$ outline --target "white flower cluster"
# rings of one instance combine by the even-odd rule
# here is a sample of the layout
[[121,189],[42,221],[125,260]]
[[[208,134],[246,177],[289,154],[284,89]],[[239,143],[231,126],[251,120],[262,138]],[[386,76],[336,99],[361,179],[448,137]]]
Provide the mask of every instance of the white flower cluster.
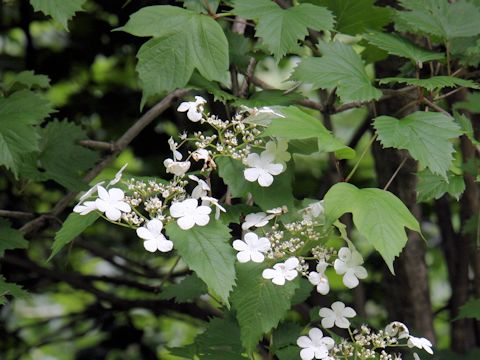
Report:
[[[300,356],[302,360],[322,359],[326,360],[343,359],[370,359],[393,360],[403,359],[401,354],[387,351],[400,347],[416,348],[425,350],[428,354],[433,354],[431,342],[425,338],[420,338],[410,335],[409,331],[405,324],[396,321],[389,324],[382,330],[375,332],[365,325],[363,325],[358,329],[351,330],[349,318],[353,318],[356,314],[355,310],[338,301],[332,304],[331,308],[321,308],[319,314],[322,319],[321,322],[323,328],[329,329],[335,326],[342,329],[349,329],[350,341],[344,340],[336,344],[332,338],[328,337],[324,337],[322,331],[317,328],[311,328],[307,336],[300,336],[297,340],[297,344],[300,348]],[[419,359],[419,355],[415,353],[415,359]]]

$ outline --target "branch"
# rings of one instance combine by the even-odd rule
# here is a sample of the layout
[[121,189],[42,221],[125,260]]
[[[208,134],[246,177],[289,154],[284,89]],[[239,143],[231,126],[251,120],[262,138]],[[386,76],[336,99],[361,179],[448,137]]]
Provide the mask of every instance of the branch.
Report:
[[4,210],[0,210],[0,217],[5,217],[21,219],[25,219],[27,220],[35,217],[35,214],[27,212],[17,211]]
[[115,150],[115,146],[113,143],[100,141],[92,140],[82,140],[78,142],[80,143],[79,144],[87,148],[88,148],[96,150],[101,150],[105,151],[114,152]]
[[[113,144],[114,151],[108,155],[84,176],[83,180],[88,183],[92,180],[108,165],[128,146],[135,137],[139,135],[141,131],[167,109],[169,108],[176,99],[189,93],[187,89],[179,89],[172,92],[143,115]],[[41,229],[52,215],[56,217],[66,209],[78,193],[75,191],[67,194],[57,203],[49,214],[44,214],[30,221],[19,229],[26,236]]]

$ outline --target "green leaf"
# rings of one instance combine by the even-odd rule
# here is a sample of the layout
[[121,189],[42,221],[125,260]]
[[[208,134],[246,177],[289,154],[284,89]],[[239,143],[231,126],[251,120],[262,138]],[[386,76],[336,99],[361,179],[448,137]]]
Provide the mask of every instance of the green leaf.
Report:
[[8,295],[11,296],[15,298],[24,298],[28,296],[27,292],[20,287],[19,285],[12,283],[10,283],[6,282],[4,277],[0,275],[0,305],[2,305],[6,303],[6,297],[4,296]]
[[356,35],[368,30],[380,30],[391,21],[393,11],[387,7],[374,6],[374,0],[314,0],[312,1],[307,1],[318,5],[325,6],[334,13],[336,21],[336,30],[341,33],[352,35]]
[[[473,128],[472,121],[466,116],[454,110],[453,114],[455,119],[459,125],[460,125],[461,129],[464,133],[474,145],[480,146],[480,142],[475,138],[475,133]],[[458,103],[454,104],[457,105]]]
[[342,143],[339,139],[335,138],[323,125],[320,119],[314,117],[293,106],[285,108],[275,108],[276,111],[284,115],[284,118],[280,117],[275,117],[270,120],[261,136],[270,136],[277,137],[289,140],[301,140],[305,139],[316,138],[318,142],[318,150],[328,152],[341,151],[345,158],[353,158],[355,155],[355,151]]
[[74,190],[81,190],[86,188],[86,184],[81,179],[81,174],[92,166],[98,159],[97,153],[78,144],[78,141],[83,140],[87,138],[86,134],[82,128],[68,121],[54,121],[48,123],[46,127],[41,130],[41,134],[39,163],[45,172],[42,173],[44,179],[52,179],[67,188]]
[[287,93],[282,90],[265,90],[256,92],[248,99],[239,99],[234,103],[237,105],[244,105],[251,108],[255,107],[272,106],[287,106],[300,100],[305,99],[301,94],[294,92]]
[[86,0],[30,0],[30,2],[33,7],[35,11],[40,11],[47,15],[51,16],[54,20],[62,24],[65,29],[68,30],[68,21],[74,16],[76,12],[82,11],[83,6]]
[[4,98],[0,98],[0,165],[6,166],[17,177],[22,161],[22,155],[39,150],[38,141],[38,136],[35,127],[46,117],[53,112],[53,110],[47,100],[42,96],[28,90],[22,90],[14,93],[8,97]]
[[457,109],[461,109],[466,110],[472,113],[476,114],[480,113],[480,92],[477,92],[473,93],[468,93],[466,99],[463,101],[461,101],[454,103],[454,108]]
[[471,299],[466,303],[462,306],[461,306],[459,310],[459,314],[455,320],[467,318],[473,318],[479,320],[480,320],[480,299]]
[[285,205],[290,209],[294,209],[294,200],[292,186],[292,175],[288,168],[286,172],[274,177],[271,187],[262,187],[256,182],[249,182],[244,178],[243,173],[245,166],[238,160],[227,157],[220,157],[214,160],[218,167],[218,174],[224,181],[228,185],[233,197],[246,197],[250,192],[254,199],[255,203],[259,205],[263,210],[266,210]]
[[360,57],[351,46],[337,41],[332,43],[321,42],[318,46],[323,56],[320,58],[306,58],[302,60],[293,73],[292,78],[307,83],[311,84],[316,88],[327,89],[332,90],[337,87],[337,93],[343,103],[358,102],[364,102],[378,99],[382,96],[382,92],[373,86],[365,70],[364,65]]
[[206,91],[214,96],[214,101],[219,101],[226,102],[238,99],[233,95],[223,90],[216,82],[210,81],[201,76],[198,72],[194,71],[187,85],[190,86],[201,91]]
[[282,324],[272,333],[273,339],[273,347],[272,351],[275,353],[280,349],[289,345],[294,345],[302,331],[302,327],[299,324],[288,322]]
[[220,296],[224,303],[228,304],[229,295],[235,283],[235,271],[234,267],[235,259],[235,255],[232,247],[229,242],[231,237],[229,228],[220,222],[211,219],[208,225],[204,226],[196,226],[186,231],[179,228],[176,223],[169,224],[166,228],[168,236],[173,243],[178,252],[189,268],[195,272],[199,278],[203,280],[214,293]]
[[421,87],[429,91],[432,91],[438,89],[442,89],[448,87],[464,87],[476,89],[480,89],[480,85],[471,80],[463,79],[451,76],[434,76],[429,78],[423,79],[408,78],[394,77],[383,78],[378,80],[379,84],[402,83],[415,86]]
[[177,7],[165,5],[144,7],[132,15],[124,27],[117,29],[139,36],[154,37],[142,46],[137,54],[138,62],[137,68],[144,93],[142,101],[142,106],[150,97],[185,86],[190,78],[194,69],[198,70],[202,76],[208,80],[224,81],[229,64],[228,42],[220,25],[210,17],[188,10]]
[[8,92],[13,88],[20,87],[30,89],[35,88],[39,88],[44,89],[50,87],[50,79],[45,75],[34,74],[34,71],[22,71],[22,72],[15,74],[15,76],[7,81],[6,81],[5,85]]
[[346,183],[337,183],[328,191],[324,198],[325,211],[327,222],[332,224],[345,213],[352,213],[353,217],[353,221],[360,234],[364,236],[367,240],[382,256],[392,273],[394,273],[393,264],[394,258],[399,255],[407,241],[407,236],[405,232],[405,227],[420,233],[420,227],[418,222],[405,205],[394,195],[390,192],[374,188],[359,189],[353,185]]
[[238,263],[237,266],[237,285],[231,297],[232,304],[236,312],[237,319],[240,325],[242,343],[248,352],[252,352],[257,344],[261,339],[263,334],[276,327],[283,318],[291,306],[291,300],[299,283],[295,281],[288,282],[283,286],[279,286],[272,283],[271,280],[264,279],[261,274],[265,266],[260,264],[247,263],[243,264]]
[[24,239],[23,235],[17,230],[11,228],[10,222],[4,219],[0,218],[0,258],[4,255],[5,250],[20,249],[24,249],[28,247],[28,241]]
[[470,2],[463,0],[456,1],[451,3],[447,0],[401,0],[400,3],[407,11],[397,11],[396,17],[396,21],[402,24],[406,24],[411,32],[420,32],[447,40],[459,37],[465,37],[474,36],[480,34],[480,29],[477,25],[480,21],[480,12],[479,8]]
[[454,174],[450,172],[447,173],[447,180],[441,176],[433,174],[428,170],[423,170],[417,174],[418,178],[417,189],[417,200],[420,202],[425,202],[434,199],[438,199],[447,193],[459,200],[460,197],[465,189],[465,183],[463,179],[463,176]]
[[181,348],[173,348],[169,350],[172,355],[180,356],[189,359],[212,360],[242,360],[246,359],[241,354],[243,351],[240,339],[240,331],[237,323],[230,317],[224,319],[214,318],[209,322],[204,332],[196,337],[193,344],[190,344]]
[[173,284],[167,287],[159,296],[160,299],[174,299],[176,303],[186,303],[191,302],[200,296],[200,295],[208,293],[207,287],[203,281],[198,278],[195,274],[191,274],[186,276],[181,282],[177,284]]
[[233,13],[244,18],[257,21],[256,31],[255,35],[261,39],[267,48],[274,56],[277,61],[289,52],[295,51],[298,47],[298,41],[304,39],[308,34],[308,28],[319,31],[328,31],[333,29],[334,20],[331,12],[325,8],[309,4],[302,4],[285,9],[269,0],[238,0],[234,2]]
[[56,233],[54,241],[52,245],[52,253],[47,261],[50,261],[62,248],[68,244],[82,233],[86,229],[91,225],[98,219],[99,215],[97,212],[92,212],[86,215],[81,215],[77,213],[71,213],[67,218],[63,224],[61,229]]
[[388,34],[374,31],[370,31],[367,33],[362,35],[369,43],[381,49],[386,51],[390,54],[410,59],[413,62],[421,68],[424,62],[443,59],[445,54],[441,53],[437,53],[421,48],[405,39],[393,34]]
[[432,173],[440,175],[446,178],[446,173],[452,162],[454,149],[453,145],[449,140],[457,137],[461,135],[460,129],[453,119],[453,118],[442,113],[434,112],[416,112],[405,117],[400,121],[395,118],[387,116],[381,116],[374,119],[374,127],[377,131],[379,139],[384,147],[391,147],[408,150],[412,157],[418,161],[423,166],[429,168]]
[[221,0],[183,0],[184,7],[195,12],[208,14],[210,12],[214,14],[215,14],[218,8],[220,1]]

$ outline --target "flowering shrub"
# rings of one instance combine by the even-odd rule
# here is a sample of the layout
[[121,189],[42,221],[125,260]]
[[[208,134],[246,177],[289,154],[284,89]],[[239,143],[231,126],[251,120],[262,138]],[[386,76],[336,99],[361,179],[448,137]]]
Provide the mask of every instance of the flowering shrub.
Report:
[[[230,120],[223,120],[206,112],[204,99],[197,95],[194,102],[182,102],[176,110],[187,113],[188,120],[208,126],[211,131],[198,131],[191,135],[184,133],[178,136],[179,142],[170,137],[168,143],[173,156],[164,161],[166,172],[174,175],[170,181],[122,179],[123,167],[105,189],[101,184],[96,184],[82,196],[73,211],[83,216],[95,212],[111,223],[134,229],[148,252],[168,252],[175,249],[175,244],[183,239],[188,242],[203,241],[193,236],[189,240],[189,230],[194,229],[205,237],[219,229],[223,233],[230,220],[222,220],[222,212],[226,215],[235,205],[224,203],[214,197],[215,190],[210,185],[217,171],[226,183],[234,187],[240,176],[262,189],[274,185],[275,177],[286,171],[291,155],[288,151],[289,144],[284,138],[266,135],[270,125],[289,119],[282,112],[282,108],[244,108]],[[330,220],[323,201],[312,201],[307,205],[298,204],[290,208],[284,205],[258,212],[240,213],[242,238],[234,240],[231,245],[236,252],[237,271],[246,273],[258,284],[272,281],[271,293],[259,295],[275,297],[277,288],[305,276],[319,294],[329,294],[329,279],[326,271],[330,267],[342,277],[345,287],[352,289],[368,276],[362,256],[343,232],[339,222]],[[297,339],[301,360],[322,359],[401,359],[401,354],[386,352],[399,346],[420,348],[432,354],[432,345],[427,339],[411,336],[404,324],[393,322],[377,333],[364,324],[358,329],[352,329],[350,319],[356,316],[355,310],[336,300],[329,308],[320,308],[321,326],[327,331],[332,328],[349,329],[350,339],[325,337],[319,328],[312,327],[306,336],[301,336]],[[236,280],[229,271],[233,266],[232,262],[218,266],[215,254],[209,254],[214,268],[206,269],[201,267],[194,269],[202,280],[212,289],[222,289],[212,293],[220,296],[226,306],[229,302],[229,293]],[[342,234],[346,247],[332,247],[327,245],[337,231]],[[242,265],[249,262],[261,264],[261,275]],[[221,170],[236,161],[235,171],[227,175]],[[231,257],[231,249],[216,249],[221,257]],[[254,345],[252,341],[244,343],[249,349]],[[237,308],[237,316],[242,317],[242,308]],[[189,247],[177,249],[180,255]],[[373,226],[379,219],[370,219]],[[199,261],[206,254],[198,253]],[[189,265],[188,254],[184,260]],[[233,298],[233,306],[239,303]],[[273,301],[265,297],[262,301]],[[169,238],[163,232],[165,227]]]

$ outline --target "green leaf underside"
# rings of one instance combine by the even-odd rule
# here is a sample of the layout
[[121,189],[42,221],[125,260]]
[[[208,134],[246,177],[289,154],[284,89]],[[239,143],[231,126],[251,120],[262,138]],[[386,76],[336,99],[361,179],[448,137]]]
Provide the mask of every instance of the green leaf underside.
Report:
[[13,283],[10,283],[6,282],[4,277],[0,275],[0,305],[2,305],[6,303],[6,297],[4,296],[8,295],[11,296],[15,298],[24,298],[29,294],[18,285]]
[[167,287],[159,296],[159,298],[167,300],[172,299],[177,303],[184,303],[191,302],[200,296],[200,295],[208,293],[207,287],[203,281],[198,278],[195,274],[191,274],[186,276],[181,282],[177,284],[173,284]]
[[391,8],[374,6],[374,0],[312,0],[308,2],[311,2],[318,5],[325,6],[334,13],[336,21],[336,25],[335,27],[338,32],[351,35],[355,35],[370,29],[373,30],[380,30],[391,21],[392,13]]
[[395,35],[373,31],[369,31],[368,33],[362,35],[369,43],[391,54],[409,59],[416,64],[422,65],[424,62],[443,59],[445,54],[441,53],[437,53],[421,48],[405,39]]
[[480,89],[480,85],[471,80],[463,79],[451,76],[434,76],[433,78],[422,79],[395,77],[383,78],[378,80],[380,84],[401,83],[421,87],[429,91],[451,87],[464,87],[476,89]]
[[453,118],[442,113],[434,112],[416,112],[407,116],[401,120],[387,116],[381,116],[374,119],[374,125],[381,143],[386,148],[391,147],[408,150],[412,157],[418,161],[423,166],[428,168],[432,173],[440,175],[445,178],[447,172],[453,160],[454,147],[450,140],[461,135],[460,129],[453,119]]
[[353,185],[346,183],[337,183],[328,191],[324,198],[325,204],[326,218],[329,223],[333,223],[345,213],[352,213],[354,223],[360,234],[381,254],[392,273],[394,272],[393,265],[394,258],[399,255],[407,241],[405,227],[420,233],[420,227],[418,222],[405,205],[394,195],[390,192],[374,188],[359,189]]
[[190,269],[194,271],[200,279],[202,279],[212,291],[220,297],[224,303],[228,305],[228,301],[229,295],[235,283],[235,268],[234,270],[235,256],[234,251],[229,242],[231,237],[229,228],[225,225],[218,221],[211,219],[208,225],[204,226],[195,226],[191,229],[185,230],[180,229],[176,223],[169,224],[166,228],[169,239],[174,242],[174,247]]
[[232,197],[246,197],[250,192],[254,199],[255,203],[259,205],[263,210],[267,210],[284,205],[290,209],[294,209],[294,198],[292,192],[292,178],[289,169],[285,172],[277,176],[274,176],[274,180],[271,186],[267,187],[262,187],[256,182],[249,182],[244,178],[243,173],[245,166],[238,160],[227,157],[220,157],[214,160],[218,166],[218,174],[229,187]]
[[137,36],[153,37],[142,46],[137,54],[138,62],[137,67],[143,90],[142,107],[150,97],[164,93],[186,85],[195,68],[207,80],[224,81],[229,64],[228,43],[225,35],[220,25],[210,17],[177,7],[165,5],[144,7],[132,15],[126,25],[119,29]]
[[82,8],[86,0],[29,0],[35,11],[40,11],[47,15],[51,16],[54,20],[60,23],[66,29],[68,29],[68,21],[74,16],[76,12],[82,11]]
[[326,8],[317,6],[310,4],[302,4],[285,9],[269,0],[237,0],[234,4],[233,13],[247,19],[252,19],[257,21],[256,32],[256,36],[261,38],[266,47],[274,56],[278,60],[283,57],[286,53],[293,51],[298,47],[298,41],[304,39],[308,34],[308,28],[319,31],[327,31],[333,29],[334,20],[332,14]]
[[48,101],[42,96],[28,90],[22,90],[14,93],[8,97],[4,98],[0,98],[0,164],[11,170],[15,176],[18,176],[19,170],[22,163],[22,157],[27,154],[39,150],[38,137],[35,125],[37,125],[53,111]]
[[48,261],[52,259],[60,250],[72,241],[97,220],[100,215],[96,212],[92,212],[86,215],[81,215],[77,213],[71,213],[67,218],[63,224],[62,228],[56,233],[54,241],[52,245],[52,252],[48,260]]
[[328,43],[321,42],[318,46],[323,56],[320,58],[306,58],[302,60],[293,73],[292,78],[307,83],[312,84],[314,88],[318,88],[331,90],[337,87],[337,93],[343,103],[358,102],[364,102],[373,100],[377,100],[382,96],[382,92],[373,86],[365,70],[364,65],[360,57],[351,46],[337,41],[338,42]]
[[10,222],[4,219],[0,218],[0,258],[4,255],[5,250],[24,249],[28,247],[28,241],[24,239],[23,235],[17,230],[11,228]]
[[462,306],[460,308],[459,314],[457,318],[458,319],[469,318],[473,318],[479,320],[480,320],[480,299],[471,299],[466,303]]
[[248,352],[252,352],[256,345],[261,339],[263,334],[276,327],[280,321],[291,307],[291,300],[298,285],[296,281],[287,282],[284,286],[279,286],[272,283],[271,280],[263,279],[261,274],[265,266],[260,264],[248,263],[237,265],[237,286],[232,294],[231,298],[232,304],[236,312],[237,319],[240,325],[242,342]]
[[445,40],[450,40],[454,38],[474,36],[480,34],[480,28],[478,24],[480,21],[480,9],[472,3],[462,0],[450,3],[448,0],[401,0],[400,3],[405,9],[405,11],[397,11],[395,19],[403,25],[405,25],[413,32],[420,32],[444,39]]
[[298,108],[293,106],[287,107],[279,107],[275,109],[284,116],[284,118],[278,117],[272,118],[261,136],[272,136],[290,140],[299,140],[315,138],[318,140],[318,150],[327,152],[342,151],[347,158],[351,158],[355,156],[355,151],[342,143],[340,140],[333,136],[331,132],[325,128],[320,120],[306,113]]
[[448,182],[444,177],[433,174],[428,170],[422,170],[417,175],[418,179],[417,188],[417,199],[419,202],[423,202],[442,197],[446,193],[448,193],[458,201],[465,189],[465,184],[463,176],[454,174],[450,172],[447,173]]

